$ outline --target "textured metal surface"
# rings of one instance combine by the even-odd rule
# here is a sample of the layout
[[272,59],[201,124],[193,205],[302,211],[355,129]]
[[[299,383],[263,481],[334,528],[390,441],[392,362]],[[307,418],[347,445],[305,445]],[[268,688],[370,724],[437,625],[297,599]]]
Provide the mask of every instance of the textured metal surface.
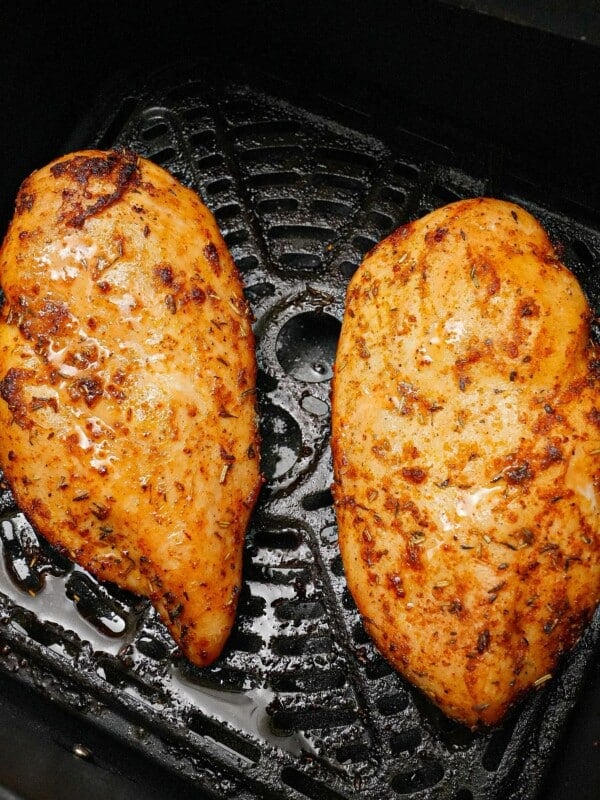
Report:
[[434,800],[501,800],[533,797],[600,638],[599,615],[553,680],[534,693],[500,728],[477,735],[447,720],[391,669],[370,644],[345,585],[330,492],[329,385],[347,281],[366,251],[397,226],[453,199],[486,194],[517,200],[538,216],[582,282],[595,308],[600,307],[600,237],[587,211],[552,202],[483,144],[443,131],[428,132],[408,118],[403,129],[381,133],[377,121],[325,103],[307,108],[279,87],[255,80],[252,85],[213,75],[207,80],[199,64],[158,71],[140,87],[130,87],[92,118],[86,134],[77,133],[71,145],[126,146],[158,162],[199,193],[213,211],[240,270],[256,317],[264,472],[268,478],[246,544],[243,588],[237,624],[223,656],[211,668],[199,670],[180,658],[148,603],[97,582],[42,542],[15,507],[7,488],[0,495],[3,561],[0,570],[0,668],[32,686],[192,780],[216,797],[263,798],[430,798]]

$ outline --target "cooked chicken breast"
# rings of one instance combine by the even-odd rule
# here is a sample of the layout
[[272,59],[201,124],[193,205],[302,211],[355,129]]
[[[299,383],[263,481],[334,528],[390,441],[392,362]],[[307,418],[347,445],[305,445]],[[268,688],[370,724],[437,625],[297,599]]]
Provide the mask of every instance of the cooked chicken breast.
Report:
[[600,599],[599,494],[600,468],[600,362],[590,341],[590,310],[575,278],[559,261],[541,226],[519,206],[490,199],[472,199],[451,204],[397,230],[369,253],[351,282],[335,366],[333,404],[334,491],[342,557],[350,589],[369,633],[384,656],[448,715],[470,726],[495,724],[527,689],[549,680],[562,652],[572,647]]
[[240,587],[243,538],[261,484],[255,406],[255,356],[251,321],[236,268],[211,215],[195,194],[157,166],[128,152],[85,151],[61,158],[32,175],[24,183],[17,198],[16,211],[1,252],[0,281],[5,297],[0,324],[0,461],[20,507],[38,531],[92,573],[151,600],[185,655],[199,666],[217,658],[233,624]]

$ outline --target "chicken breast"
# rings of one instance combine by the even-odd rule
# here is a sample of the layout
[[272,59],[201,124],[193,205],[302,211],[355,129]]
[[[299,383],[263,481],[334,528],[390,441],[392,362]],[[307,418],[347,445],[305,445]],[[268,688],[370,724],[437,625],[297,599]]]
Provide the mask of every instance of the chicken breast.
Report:
[[0,324],[0,461],[20,507],[38,531],[91,573],[151,600],[185,655],[198,666],[206,665],[218,657],[233,624],[240,587],[243,538],[261,484],[255,400],[256,373],[253,332],[238,273],[213,218],[195,194],[157,166],[128,152],[86,151],[65,156],[31,175],[23,184],[0,256],[0,279],[5,298]]
[[575,278],[559,261],[544,231],[532,216],[516,205],[491,199],[474,199],[453,203],[397,230],[369,253],[351,281],[334,373],[332,435],[339,541],[348,584],[370,635],[384,656],[448,715],[472,727],[495,724],[526,690],[549,680],[561,654],[575,643],[600,598],[599,497],[600,463],[600,362],[590,341],[590,310]]

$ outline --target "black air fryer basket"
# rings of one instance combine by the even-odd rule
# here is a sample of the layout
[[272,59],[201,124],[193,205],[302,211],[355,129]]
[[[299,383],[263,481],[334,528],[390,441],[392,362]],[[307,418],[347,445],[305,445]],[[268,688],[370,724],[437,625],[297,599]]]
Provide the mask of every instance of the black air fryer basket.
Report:
[[221,69],[205,61],[185,59],[119,85],[108,98],[92,108],[62,151],[92,146],[128,148],[155,161],[198,192],[214,214],[241,273],[256,324],[263,468],[267,481],[246,540],[243,587],[237,623],[222,657],[208,669],[197,669],[180,656],[149,603],[97,581],[53,551],[26,522],[5,486],[0,494],[2,561],[0,570],[0,676],[17,691],[50,702],[78,720],[76,757],[94,761],[90,737],[137,754],[130,764],[163,771],[165,798],[183,785],[200,797],[283,800],[393,799],[438,800],[523,800],[539,796],[565,726],[599,651],[600,615],[596,616],[552,680],[533,692],[498,728],[475,734],[445,718],[383,660],[367,637],[345,583],[330,489],[329,386],[347,282],[368,249],[399,225],[458,198],[489,195],[519,202],[541,221],[566,262],[579,277],[594,308],[600,309],[600,226],[596,210],[552,195],[488,140],[421,113],[408,103],[396,126],[386,126],[376,114],[353,110],[248,69]]

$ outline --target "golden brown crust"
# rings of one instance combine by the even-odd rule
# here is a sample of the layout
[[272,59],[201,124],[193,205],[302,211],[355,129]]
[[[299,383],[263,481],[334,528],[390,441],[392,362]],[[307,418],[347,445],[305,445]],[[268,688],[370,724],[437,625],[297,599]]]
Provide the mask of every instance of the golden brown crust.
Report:
[[589,338],[590,311],[575,278],[558,260],[544,231],[526,211],[512,204],[485,198],[456,202],[396,231],[369,253],[350,284],[334,374],[332,424],[335,479],[334,490],[342,556],[350,588],[369,631],[382,653],[449,715],[471,726],[497,723],[522,693],[550,676],[561,654],[573,645],[600,598],[599,497],[600,412],[597,397],[598,362]]
[[19,505],[42,534],[99,577],[150,598],[186,655],[197,664],[207,664],[218,656],[233,623],[241,581],[241,555],[244,533],[261,484],[255,402],[256,369],[251,321],[238,273],[212,216],[196,196],[159,167],[126,151],[87,151],[64,156],[26,179],[18,196],[15,215],[2,248],[0,266],[5,301],[0,320],[0,459]]

